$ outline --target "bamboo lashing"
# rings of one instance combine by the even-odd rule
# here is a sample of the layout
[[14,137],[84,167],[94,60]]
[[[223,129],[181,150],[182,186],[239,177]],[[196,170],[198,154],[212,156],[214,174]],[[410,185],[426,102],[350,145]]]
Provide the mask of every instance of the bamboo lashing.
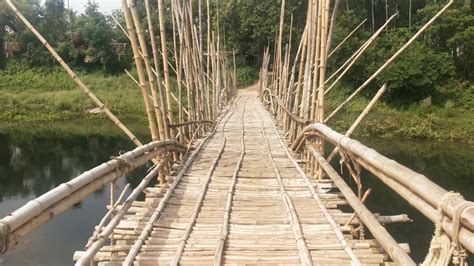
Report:
[[184,151],[185,147],[181,144],[174,141],[165,141],[161,142],[153,142],[137,148],[90,170],[65,183],[60,185],[37,198],[27,203],[1,220],[0,221],[0,226],[9,228],[10,236],[6,236],[11,240],[6,247],[0,248],[0,250],[8,250],[10,246],[15,246],[19,241],[36,227],[52,218],[52,214],[56,215],[62,212],[75,203],[79,202],[98,189],[115,180],[124,175],[127,171],[117,171],[122,167],[120,160],[130,162],[127,170],[130,171],[144,164],[153,158],[170,150]]
[[321,166],[337,186],[347,199],[351,206],[358,215],[359,219],[361,219],[375,237],[389,254],[394,261],[400,265],[416,265],[415,263],[407,254],[390,235],[382,225],[377,220],[373,215],[357,197],[352,190],[325,159],[319,152],[319,150],[313,146],[309,146],[308,148]]
[[[438,206],[442,197],[447,191],[431,181],[427,177],[416,172],[396,162],[385,157],[374,150],[367,147],[357,141],[336,132],[323,124],[316,123],[308,126],[301,132],[293,145],[293,149],[297,147],[304,137],[304,133],[311,130],[315,130],[319,135],[345,151],[347,151],[356,156],[356,161],[383,180],[391,180],[396,183],[391,187],[404,198],[409,199],[410,204],[415,205],[415,201],[419,201],[414,207],[416,208],[432,221],[436,221],[432,214],[433,206]],[[474,250],[474,237],[470,238],[469,235],[473,235],[472,231],[474,227],[474,208],[467,208],[461,215],[461,220],[462,226],[460,232],[460,241],[464,246],[470,250]],[[459,200],[448,202],[446,209],[446,215],[452,219],[457,205],[465,203],[465,201]],[[446,226],[448,229],[447,233],[451,234],[452,227]],[[474,207],[474,203],[470,204]],[[417,199],[412,199],[416,196]]]
[[98,236],[98,239],[94,240],[83,256],[77,261],[75,265],[80,265],[85,266],[90,264],[94,256],[105,243],[107,239],[113,232],[113,231],[120,221],[121,219],[126,213],[135,199],[139,196],[146,187],[150,181],[158,175],[158,174],[167,163],[170,155],[169,155],[157,165],[144,177],[140,183],[131,193],[127,198],[123,204],[121,208],[108,224]]

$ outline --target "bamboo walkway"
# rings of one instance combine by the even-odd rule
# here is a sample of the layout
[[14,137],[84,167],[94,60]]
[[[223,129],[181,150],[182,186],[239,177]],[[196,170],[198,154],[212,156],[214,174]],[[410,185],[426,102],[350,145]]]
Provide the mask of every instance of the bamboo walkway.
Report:
[[[350,234],[351,226],[342,226],[352,214],[342,212],[337,206],[348,204],[339,192],[333,192],[334,186],[328,179],[319,184],[309,180],[289,153],[267,112],[259,101],[256,92],[248,91],[240,94],[234,105],[220,121],[213,134],[202,147],[188,169],[182,169],[184,174],[168,181],[171,187],[167,190],[158,187],[146,188],[144,201],[135,201],[113,233],[114,244],[102,248],[93,259],[101,265],[124,263],[144,265],[159,264],[191,264],[270,264],[337,265],[382,264],[390,259],[376,241],[354,239]],[[76,252],[75,259],[81,256],[81,252]]]

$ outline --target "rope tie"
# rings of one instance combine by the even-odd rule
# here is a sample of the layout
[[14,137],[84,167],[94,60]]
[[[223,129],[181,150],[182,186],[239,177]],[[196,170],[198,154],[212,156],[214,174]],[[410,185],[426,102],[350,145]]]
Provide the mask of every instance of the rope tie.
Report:
[[128,175],[131,170],[133,169],[134,165],[128,160],[124,158],[114,156],[110,156],[110,159],[114,160],[117,162],[115,166],[115,171],[118,177],[124,175]]
[[[449,265],[451,258],[454,265],[467,265],[466,259],[467,255],[465,250],[459,242],[460,220],[463,211],[472,206],[472,202],[465,201],[463,197],[458,193],[457,193],[451,191],[442,196],[441,202],[437,208],[438,216],[435,226],[435,233],[431,241],[429,251],[424,262],[420,265],[425,266],[437,265],[435,266],[445,266]],[[464,201],[456,206],[453,216],[453,225],[452,238],[451,241],[442,228],[442,222],[445,215],[447,203],[456,199]]]
[[10,225],[4,222],[0,221],[0,254],[5,254],[8,249],[10,241],[11,231]]

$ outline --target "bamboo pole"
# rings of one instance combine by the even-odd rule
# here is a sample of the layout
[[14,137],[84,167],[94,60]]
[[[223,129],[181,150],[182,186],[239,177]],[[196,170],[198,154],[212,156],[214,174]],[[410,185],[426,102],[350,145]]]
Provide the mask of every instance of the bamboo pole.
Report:
[[[406,187],[411,193],[415,194],[427,203],[435,207],[440,206],[443,196],[448,192],[444,189],[430,180],[425,176],[414,171],[392,160],[365,146],[359,142],[338,133],[323,124],[316,123],[306,127],[300,134],[293,144],[292,148],[296,148],[303,139],[306,132],[314,130],[322,137],[357,157],[368,165],[370,165],[379,172]],[[474,208],[467,208],[461,215],[461,225],[469,230],[474,230]],[[447,202],[445,211],[446,215],[452,219],[458,206],[465,203],[465,200],[457,199]]]
[[364,44],[335,72],[332,76],[325,81],[326,84],[336,73],[337,73],[341,70],[344,69],[342,72],[336,79],[327,89],[325,92],[325,94],[329,93],[330,90],[335,87],[335,86],[350,69],[355,63],[362,55],[365,51],[372,43],[382,32],[385,27],[394,19],[398,16],[398,12],[389,18]]
[[[290,160],[306,183],[311,193],[312,198],[314,199],[322,212],[324,216],[331,226],[333,230],[345,252],[350,258],[352,260],[352,264],[359,265],[361,264],[359,260],[346,240],[344,236],[338,223],[334,219],[322,201],[312,181],[308,177],[300,166],[295,160],[289,152],[288,149],[283,149],[288,159]],[[287,145],[279,134],[277,129],[275,125],[273,125],[273,131],[277,134],[279,142],[283,147]]]
[[336,52],[351,36],[367,21],[367,18],[366,18],[349,33],[334,49],[328,54],[328,58]]
[[225,138],[214,160],[211,165],[207,175],[205,179],[195,206],[192,215],[183,235],[180,240],[176,253],[172,260],[170,264],[175,266],[179,265],[184,248],[189,237],[191,233],[203,203],[204,198],[206,194],[211,178],[216,168],[217,164],[223,153],[226,146],[226,140]]
[[158,0],[158,10],[159,20],[160,32],[161,48],[163,59],[163,67],[165,82],[166,91],[167,113],[168,118],[170,123],[174,122],[171,104],[171,90],[169,77],[168,58],[167,39],[165,29],[165,24],[164,7],[163,0]]
[[30,201],[1,220],[0,221],[0,227],[7,228],[11,234],[3,236],[8,240],[1,239],[0,243],[5,243],[6,246],[0,247],[0,251],[5,252],[15,245],[35,228],[54,217],[56,215],[61,213],[74,204],[81,201],[98,189],[122,176],[127,172],[139,167],[158,155],[170,150],[184,151],[186,147],[174,141],[162,141],[160,142],[154,142],[144,145],[126,153],[116,158],[87,171],[71,180],[58,186],[35,199]]
[[[331,20],[328,34],[326,48],[326,54],[329,54],[332,42],[332,35],[334,30],[336,19],[338,13],[340,2],[340,0],[335,0],[334,5],[332,12]],[[327,57],[329,57],[328,55]]]
[[[155,68],[154,73],[157,79],[158,90],[160,97],[159,101],[161,106],[160,110],[156,111],[156,107],[155,106],[155,111],[159,120],[160,118],[163,125],[163,130],[166,132],[170,131],[167,128],[168,120],[166,119],[165,110],[167,110],[167,104],[172,104],[166,102],[165,96],[165,92],[162,86],[162,79],[160,73],[159,60],[158,56],[159,52],[157,46],[156,41],[152,19],[152,15],[150,3],[150,0],[145,0],[146,17],[147,17],[149,35],[150,37],[153,56],[153,60]],[[154,105],[156,106],[158,105],[158,101],[156,93],[154,94],[153,101]],[[173,94],[173,98],[177,101],[176,96],[175,98]]]
[[436,14],[424,25],[418,30],[416,34],[411,37],[409,41],[408,41],[393,55],[374,73],[361,85],[339,106],[325,119],[324,124],[329,120],[336,114],[349,102],[358,94],[367,87],[367,85],[371,82],[397,58],[403,52],[424,32],[427,28],[431,26],[442,13],[454,3],[454,0],[451,0]]
[[358,215],[359,219],[365,224],[384,249],[397,264],[402,265],[416,265],[415,263],[391,236],[370,211],[358,198],[351,189],[338,174],[336,170],[326,161],[317,148],[313,146],[308,146],[309,149],[320,165],[333,181],[351,206]]
[[164,168],[168,161],[170,154],[157,165],[144,177],[140,183],[131,193],[115,216],[111,220],[109,223],[99,235],[97,240],[94,241],[80,259],[78,259],[75,265],[89,266],[92,261],[94,256],[99,250],[106,242],[108,237],[112,235],[113,231],[119,223],[137,197],[141,194],[151,180],[157,176],[159,172]]
[[[96,96],[82,81],[76,74],[64,61],[54,49],[46,40],[32,25],[22,14],[16,7],[11,0],[6,0],[7,4],[14,13],[27,27],[40,41],[71,77],[83,92],[95,103],[97,107],[104,111],[104,112],[114,124],[118,126],[138,147],[143,145],[138,139],[117,117],[107,108],[105,104],[100,101]],[[150,128],[153,137],[153,127],[150,123]],[[144,99],[146,100],[146,96]]]
[[[164,116],[159,109],[158,104],[157,90],[155,80],[155,76],[153,72],[152,67],[149,60],[148,50],[141,24],[141,20],[139,16],[137,8],[134,0],[128,0],[128,5],[136,31],[136,36],[138,37],[138,41],[140,48],[140,50],[143,55],[144,62],[149,84],[150,89],[152,94],[153,101],[153,105],[156,115],[156,117],[160,133],[160,139],[169,139],[167,126],[166,119],[163,119]],[[124,9],[124,14],[128,13],[125,7]],[[129,33],[130,36],[133,40],[134,35]]]
[[265,149],[267,153],[269,159],[272,164],[274,173],[277,179],[280,192],[284,204],[287,211],[289,223],[291,225],[298,250],[300,261],[302,265],[313,265],[313,261],[307,244],[302,230],[301,223],[297,215],[292,201],[285,188],[280,172],[272,155],[270,144],[265,132],[263,120],[260,116],[260,130],[264,140]]
[[[375,96],[373,98],[353,123],[350,128],[346,131],[345,136],[350,137],[355,130],[369,113],[370,111],[373,107],[378,101],[380,99],[387,89],[387,84],[385,83],[377,92]],[[336,147],[335,147],[326,160],[330,162],[335,156],[340,148]]]
[[[201,142],[192,154],[186,161],[186,162],[176,177],[157,207],[148,221],[146,226],[142,231],[138,239],[134,244],[127,255],[124,265],[131,265],[135,259],[136,255],[138,254],[146,239],[150,234],[155,223],[159,218],[168,201],[184,175],[187,171],[199,153],[206,144],[211,137],[216,133],[217,125],[212,132]],[[219,120],[217,123],[221,122]]]

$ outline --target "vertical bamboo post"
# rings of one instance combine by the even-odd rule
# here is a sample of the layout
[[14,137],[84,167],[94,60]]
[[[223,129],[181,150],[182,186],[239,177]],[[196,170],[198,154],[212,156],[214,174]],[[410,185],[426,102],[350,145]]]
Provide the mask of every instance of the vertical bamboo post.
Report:
[[[171,90],[169,76],[168,58],[167,41],[166,33],[165,28],[164,5],[163,0],[158,0],[158,10],[160,30],[160,35],[163,60],[163,68],[164,76],[166,91],[167,113],[168,118],[170,123],[173,123],[174,120],[173,117],[171,101]],[[171,130],[169,134],[172,134]]]
[[[71,77],[83,92],[112,120],[112,122],[118,126],[137,146],[142,146],[142,144],[134,134],[112,113],[96,96],[82,81],[76,74],[64,61],[59,55],[39,32],[35,29],[10,0],[6,0],[7,4],[14,13],[41,42],[66,71]],[[150,124],[150,130],[152,133],[152,137],[155,128],[151,122]],[[147,99],[145,94],[143,99]]]

